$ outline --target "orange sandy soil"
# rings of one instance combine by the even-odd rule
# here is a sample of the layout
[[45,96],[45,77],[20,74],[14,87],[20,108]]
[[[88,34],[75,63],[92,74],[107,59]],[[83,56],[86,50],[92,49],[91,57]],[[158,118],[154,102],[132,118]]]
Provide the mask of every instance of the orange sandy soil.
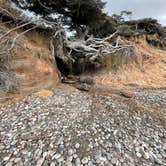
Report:
[[[37,32],[36,30],[32,30],[19,38],[16,43],[14,48],[12,49],[11,54],[10,60],[11,64],[11,69],[18,83],[18,91],[13,93],[13,92],[5,94],[5,95],[0,94],[0,102],[11,100],[14,98],[18,98],[23,95],[26,94],[26,95],[34,92],[39,91],[42,89],[46,89],[56,85],[59,81],[59,72],[55,64],[56,64],[54,59],[49,48],[49,41],[46,36],[42,34]],[[9,34],[14,37],[18,35],[18,34],[22,32],[22,30],[17,30],[19,31],[13,31],[13,32]],[[12,27],[5,26],[1,26],[1,28],[7,31],[11,29]]]

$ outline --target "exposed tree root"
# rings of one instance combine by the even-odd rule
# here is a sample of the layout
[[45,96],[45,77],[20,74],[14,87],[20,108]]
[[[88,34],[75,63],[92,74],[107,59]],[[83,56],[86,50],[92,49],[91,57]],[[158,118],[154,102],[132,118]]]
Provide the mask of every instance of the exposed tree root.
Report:
[[82,73],[89,69],[96,69],[104,66],[105,65],[105,61],[108,56],[111,56],[113,61],[112,65],[117,67],[124,64],[127,64],[133,61],[137,63],[141,68],[141,56],[138,52],[134,46],[128,44],[124,41],[122,40],[120,36],[118,36],[118,32],[116,32],[108,37],[102,39],[91,36],[87,39],[76,39],[76,38],[71,40],[67,39],[65,32],[63,29],[59,29],[61,30],[56,31],[54,35],[52,36],[51,43],[52,53],[56,58],[61,59],[65,66],[67,66],[69,70],[69,74],[77,74]]

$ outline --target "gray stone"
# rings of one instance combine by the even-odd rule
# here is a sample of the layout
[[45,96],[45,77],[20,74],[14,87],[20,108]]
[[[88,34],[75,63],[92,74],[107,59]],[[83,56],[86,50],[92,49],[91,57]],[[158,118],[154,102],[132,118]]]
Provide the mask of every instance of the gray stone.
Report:
[[10,159],[11,155],[7,156],[3,158],[4,161],[8,161]]
[[162,165],[163,164],[162,160],[157,157],[158,156],[153,155],[154,162],[157,164]]
[[109,153],[107,153],[107,158],[110,162],[112,158],[112,155]]
[[60,158],[61,156],[62,155],[58,153],[56,154],[52,157],[52,161],[54,158],[56,160]]
[[118,160],[117,158],[112,158],[111,161],[112,164],[117,164]]
[[12,163],[11,161],[7,163],[6,166],[13,166],[13,161]]
[[144,151],[143,156],[145,159],[149,159],[150,158],[149,153],[145,152]]
[[78,157],[75,161],[75,165],[77,166],[81,166],[81,162],[79,158]]
[[68,157],[65,163],[65,166],[72,166],[72,160],[73,158],[72,157]]
[[82,164],[87,164],[89,160],[87,157],[85,157],[81,160]]
[[51,162],[50,166],[55,166],[57,165],[53,162]]
[[115,148],[118,153],[122,152],[121,151],[121,145],[118,141],[118,143],[115,143]]
[[69,149],[68,152],[69,157],[70,156],[73,155],[73,149]]
[[37,149],[35,152],[34,156],[36,160],[40,158],[41,157],[42,151],[41,149]]
[[78,143],[77,144],[76,142],[75,147],[77,150],[80,146],[80,144]]
[[37,162],[36,166],[42,166],[42,165],[45,160],[45,158],[40,158]]
[[59,163],[63,163],[64,161],[64,157],[61,157],[57,159],[58,164]]
[[87,165],[90,166],[94,166],[93,162],[91,161],[89,161]]
[[143,157],[142,156],[142,154],[138,152],[136,152],[136,156],[139,158]]

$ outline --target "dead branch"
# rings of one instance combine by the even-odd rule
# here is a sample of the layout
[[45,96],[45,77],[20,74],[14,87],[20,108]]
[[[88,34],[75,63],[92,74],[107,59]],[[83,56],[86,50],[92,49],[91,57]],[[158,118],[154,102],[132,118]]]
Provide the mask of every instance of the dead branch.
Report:
[[32,21],[28,21],[30,22],[27,22],[18,26],[17,26],[12,29],[8,31],[4,34],[1,36],[0,35],[0,40],[1,40],[6,36],[12,32],[19,29],[24,27],[32,23]]
[[115,32],[109,36],[103,39],[103,41],[108,41],[113,38],[116,37],[117,37],[118,33],[118,31]]
[[5,9],[0,6],[0,13],[4,14],[2,13],[4,13],[8,15],[9,16],[14,19],[15,18],[12,13]]
[[28,32],[38,27],[37,25],[33,27],[26,30],[21,33],[20,33],[15,37],[14,38],[12,43],[11,46],[7,51],[11,51],[14,47],[17,40],[22,36]]

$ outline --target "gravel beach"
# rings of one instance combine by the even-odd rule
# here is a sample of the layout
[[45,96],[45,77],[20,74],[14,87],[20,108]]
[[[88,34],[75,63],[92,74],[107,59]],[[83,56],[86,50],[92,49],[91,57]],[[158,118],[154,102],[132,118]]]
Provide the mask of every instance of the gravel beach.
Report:
[[[121,166],[145,166],[166,165],[166,128],[165,124],[166,116],[166,90],[147,90],[135,93],[135,97],[126,101],[122,98],[116,98],[109,96],[103,96],[85,93],[76,90],[72,93],[66,90],[58,89],[54,91],[54,95],[49,97],[41,97],[33,94],[17,101],[13,104],[9,104],[0,108],[0,165],[5,166],[65,166]],[[134,104],[134,100],[139,105]]]

